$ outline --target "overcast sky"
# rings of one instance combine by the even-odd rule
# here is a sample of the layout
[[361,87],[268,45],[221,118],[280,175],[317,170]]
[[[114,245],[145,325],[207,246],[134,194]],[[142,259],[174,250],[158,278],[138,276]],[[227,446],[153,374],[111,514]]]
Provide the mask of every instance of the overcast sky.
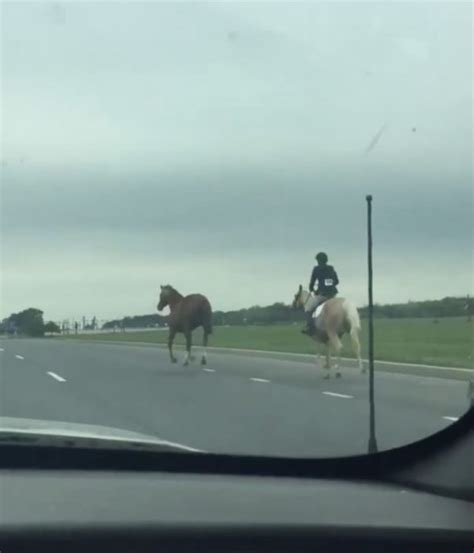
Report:
[[325,249],[340,275],[340,294],[366,303],[365,194],[374,194],[375,299],[382,303],[473,293],[473,241],[471,4],[391,2],[371,3],[266,3],[8,2],[2,4],[2,251],[1,316],[31,306],[42,308],[48,320],[96,315],[99,319],[154,312],[160,283],[171,283],[184,293],[199,291],[208,295],[216,310],[290,301],[299,283],[307,285],[316,252]]

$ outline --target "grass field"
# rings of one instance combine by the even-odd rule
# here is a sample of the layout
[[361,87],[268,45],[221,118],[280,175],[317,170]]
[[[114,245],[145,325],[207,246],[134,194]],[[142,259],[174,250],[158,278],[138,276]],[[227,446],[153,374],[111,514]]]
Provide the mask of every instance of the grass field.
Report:
[[[434,365],[473,368],[473,340],[474,324],[462,319],[441,319],[436,323],[429,319],[376,319],[375,324],[375,358],[381,360],[430,364]],[[270,326],[250,326],[216,327],[210,342],[210,346],[302,353],[314,353],[314,343],[300,333],[300,325],[272,325]],[[75,339],[167,343],[167,331],[142,331],[110,334],[103,333],[73,336],[68,336]],[[367,351],[367,336],[366,321],[363,321],[361,340],[364,357]],[[350,358],[351,352],[346,340],[343,355]],[[200,331],[196,331],[194,340],[199,345],[201,341]],[[177,337],[175,344],[183,344],[183,337]]]

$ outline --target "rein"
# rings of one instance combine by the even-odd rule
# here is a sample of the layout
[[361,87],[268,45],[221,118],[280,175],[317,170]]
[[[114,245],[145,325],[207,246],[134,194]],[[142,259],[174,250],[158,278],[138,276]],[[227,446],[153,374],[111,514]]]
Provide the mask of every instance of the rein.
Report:
[[312,297],[311,290],[310,292],[309,290],[308,295],[304,303],[303,304],[303,310],[306,306],[306,305],[311,297]]

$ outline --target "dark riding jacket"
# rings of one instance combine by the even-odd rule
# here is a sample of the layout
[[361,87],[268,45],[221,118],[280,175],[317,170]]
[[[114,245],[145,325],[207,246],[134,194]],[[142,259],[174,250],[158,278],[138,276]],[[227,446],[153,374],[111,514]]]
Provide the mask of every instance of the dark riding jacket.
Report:
[[317,281],[318,286],[315,294],[327,297],[332,297],[339,293],[336,286],[340,283],[335,269],[330,265],[318,265],[313,268],[309,287],[312,292]]

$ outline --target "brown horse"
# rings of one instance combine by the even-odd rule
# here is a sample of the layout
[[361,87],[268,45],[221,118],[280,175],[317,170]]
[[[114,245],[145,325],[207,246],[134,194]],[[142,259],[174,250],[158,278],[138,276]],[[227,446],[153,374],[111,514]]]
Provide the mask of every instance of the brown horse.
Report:
[[[311,336],[314,341],[324,345],[326,350],[326,357],[325,368],[327,371],[324,378],[330,378],[331,362],[331,356],[334,355],[337,357],[335,366],[337,378],[341,376],[339,365],[339,354],[342,347],[341,339],[344,334],[349,334],[351,340],[353,351],[358,363],[361,373],[365,372],[360,354],[360,344],[359,340],[360,324],[360,319],[357,309],[353,303],[346,299],[335,297],[326,301],[323,305],[320,313],[315,320],[315,333]],[[314,297],[300,285],[293,301],[293,308],[305,308]]]
[[168,347],[172,363],[176,363],[177,361],[173,354],[173,343],[176,333],[180,332],[184,334],[186,341],[186,353],[183,364],[188,365],[191,359],[192,335],[192,331],[200,326],[203,326],[203,345],[204,349],[201,360],[202,365],[207,365],[207,356],[206,349],[208,342],[208,337],[212,332],[212,311],[211,306],[207,298],[200,294],[192,294],[184,297],[170,285],[160,286],[161,289],[159,301],[157,308],[159,312],[167,306],[170,308]]

